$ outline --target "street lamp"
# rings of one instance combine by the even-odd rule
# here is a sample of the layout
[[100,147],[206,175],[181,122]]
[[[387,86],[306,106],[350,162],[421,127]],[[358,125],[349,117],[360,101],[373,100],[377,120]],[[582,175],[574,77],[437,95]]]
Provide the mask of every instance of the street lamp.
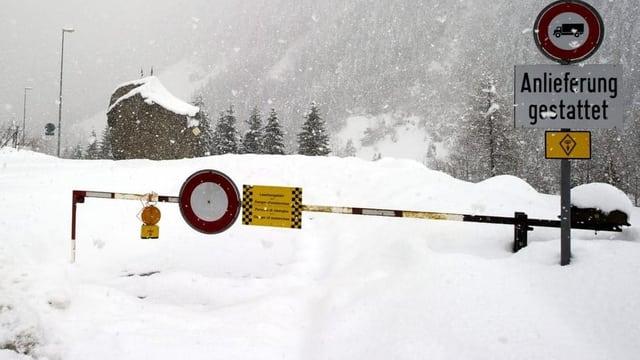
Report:
[[23,118],[22,137],[21,142],[22,146],[24,146],[25,140],[25,133],[26,127],[25,129],[26,123],[26,109],[27,91],[29,90],[33,90],[33,88],[31,87],[25,87],[24,90],[23,112]]
[[62,28],[62,35],[61,58],[61,65],[60,78],[59,101],[59,105],[58,128],[58,132],[57,153],[57,157],[60,157],[61,129],[62,105],[62,98],[63,100],[62,94],[63,74],[64,52],[64,38],[66,32],[71,33],[75,31],[73,28]]

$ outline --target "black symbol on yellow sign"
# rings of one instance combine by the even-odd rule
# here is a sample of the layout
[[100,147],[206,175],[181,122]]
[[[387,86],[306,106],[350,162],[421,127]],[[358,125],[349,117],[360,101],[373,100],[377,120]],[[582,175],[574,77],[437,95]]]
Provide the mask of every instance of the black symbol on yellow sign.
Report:
[[591,135],[589,131],[545,131],[545,157],[548,159],[591,159]]
[[561,142],[561,146],[568,157],[571,154],[576,147],[577,143],[568,133],[563,139]]

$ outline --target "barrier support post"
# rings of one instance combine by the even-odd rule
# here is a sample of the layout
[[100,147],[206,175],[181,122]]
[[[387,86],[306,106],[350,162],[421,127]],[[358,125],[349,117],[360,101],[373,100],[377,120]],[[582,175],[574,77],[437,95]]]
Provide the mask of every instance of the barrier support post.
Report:
[[82,191],[78,191],[74,190],[72,193],[72,210],[71,233],[71,253],[70,262],[75,264],[76,254],[76,227],[77,205],[79,203],[84,203],[86,192]]
[[533,228],[529,226],[528,219],[528,214],[520,212],[516,212],[514,218],[515,222],[514,227],[514,237],[513,252],[515,253],[527,246],[528,242],[528,231],[533,231]]

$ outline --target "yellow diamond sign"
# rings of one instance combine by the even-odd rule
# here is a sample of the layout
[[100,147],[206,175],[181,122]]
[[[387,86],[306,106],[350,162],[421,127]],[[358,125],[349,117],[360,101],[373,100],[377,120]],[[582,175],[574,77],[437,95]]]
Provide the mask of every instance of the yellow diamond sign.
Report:
[[547,159],[591,159],[591,133],[588,131],[547,131],[545,134],[545,155]]

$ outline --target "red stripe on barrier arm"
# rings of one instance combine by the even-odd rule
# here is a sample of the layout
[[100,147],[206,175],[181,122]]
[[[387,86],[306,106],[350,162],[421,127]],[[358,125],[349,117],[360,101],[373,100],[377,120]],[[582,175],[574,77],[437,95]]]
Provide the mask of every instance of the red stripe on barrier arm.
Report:
[[76,223],[77,203],[84,203],[86,192],[84,191],[78,191],[74,190],[72,193],[72,213],[71,234],[71,238],[72,242],[71,247],[72,247],[71,252],[71,263],[75,262],[76,244]]
[[72,219],[71,236],[72,240],[76,240],[76,221],[77,203],[84,203],[86,192],[84,191],[78,191],[74,190],[72,194]]

